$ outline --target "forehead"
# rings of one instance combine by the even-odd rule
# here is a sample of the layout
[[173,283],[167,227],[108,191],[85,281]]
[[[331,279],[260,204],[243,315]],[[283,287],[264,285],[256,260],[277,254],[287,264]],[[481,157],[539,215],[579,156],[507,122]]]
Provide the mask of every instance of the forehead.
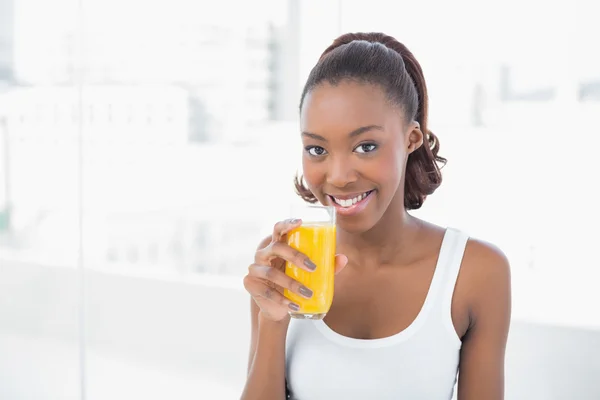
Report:
[[402,114],[398,108],[391,105],[382,89],[377,85],[362,83],[350,82],[346,81],[335,85],[328,83],[322,83],[306,94],[300,116],[300,123],[302,130],[313,132],[323,130],[328,131],[334,125],[336,129],[345,129],[349,131],[361,126],[376,124],[384,126],[391,119],[402,119]]

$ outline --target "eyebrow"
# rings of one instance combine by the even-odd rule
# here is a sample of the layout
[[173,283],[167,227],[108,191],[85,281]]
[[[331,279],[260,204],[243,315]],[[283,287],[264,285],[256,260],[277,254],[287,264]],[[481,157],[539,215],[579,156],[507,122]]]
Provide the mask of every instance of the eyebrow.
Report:
[[[384,131],[383,127],[378,125],[367,125],[369,126],[364,126],[354,130],[349,133],[347,137],[352,138],[373,130],[377,130]],[[314,133],[303,131],[301,135],[325,142],[328,140],[322,136]]]

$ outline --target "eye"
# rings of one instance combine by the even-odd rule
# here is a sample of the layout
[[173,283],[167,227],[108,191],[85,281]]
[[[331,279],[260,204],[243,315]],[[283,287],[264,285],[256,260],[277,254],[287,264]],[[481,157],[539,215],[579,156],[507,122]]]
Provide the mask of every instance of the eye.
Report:
[[326,150],[323,148],[319,146],[308,146],[304,149],[309,153],[309,155],[316,157],[321,156],[326,154]]
[[356,147],[355,151],[358,153],[369,153],[377,149],[378,146],[376,144],[370,143],[363,143],[365,144],[360,144],[360,145]]

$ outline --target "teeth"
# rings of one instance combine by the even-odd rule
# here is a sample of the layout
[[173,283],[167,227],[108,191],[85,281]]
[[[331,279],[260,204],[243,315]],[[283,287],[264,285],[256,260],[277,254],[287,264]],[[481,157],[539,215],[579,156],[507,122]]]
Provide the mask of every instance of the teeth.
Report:
[[366,192],[354,198],[350,199],[339,199],[334,197],[335,202],[343,207],[349,207],[364,199],[367,195],[370,192]]

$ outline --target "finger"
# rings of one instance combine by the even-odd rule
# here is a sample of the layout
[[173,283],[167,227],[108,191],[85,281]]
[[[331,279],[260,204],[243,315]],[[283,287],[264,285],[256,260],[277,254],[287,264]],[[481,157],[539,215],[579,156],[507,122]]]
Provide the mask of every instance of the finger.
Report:
[[275,241],[279,241],[291,230],[301,225],[302,221],[299,219],[286,219],[288,220],[281,221],[276,223],[273,229],[272,240]]
[[255,257],[256,264],[269,265],[274,258],[281,258],[291,263],[300,268],[310,272],[314,271],[317,267],[316,264],[305,255],[296,249],[291,247],[286,243],[276,241],[278,242],[273,242],[267,247],[256,252]]
[[295,280],[278,269],[268,266],[254,264],[249,267],[249,275],[257,277],[276,284],[308,299],[312,297],[313,293],[314,292],[299,282]]
[[348,263],[348,257],[342,254],[339,254],[335,256],[335,273],[336,275],[340,273],[347,265]]
[[244,286],[253,298],[263,298],[276,305],[281,306],[293,311],[299,311],[299,305],[289,300],[274,288],[266,284],[263,280],[247,275],[244,279]]

